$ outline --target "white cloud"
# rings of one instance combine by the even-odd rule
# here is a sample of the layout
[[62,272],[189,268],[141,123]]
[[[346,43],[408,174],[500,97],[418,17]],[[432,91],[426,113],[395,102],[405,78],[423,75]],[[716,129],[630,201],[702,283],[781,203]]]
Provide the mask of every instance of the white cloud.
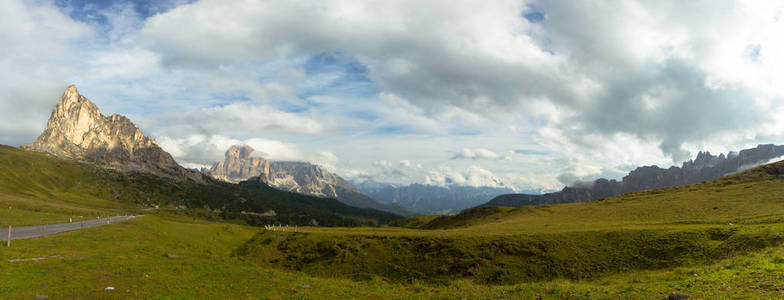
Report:
[[31,142],[42,130],[53,104],[68,84],[68,78],[78,70],[63,62],[78,55],[72,42],[91,37],[92,31],[88,26],[72,20],[50,4],[25,1],[10,0],[2,2],[3,8],[0,12],[0,72],[0,126],[0,142],[13,145]]
[[160,59],[160,55],[145,49],[133,48],[131,49],[117,49],[99,53],[94,57],[88,61],[88,71],[86,75],[87,77],[110,81],[129,80],[134,80],[153,75],[157,75],[161,72]]
[[477,187],[482,186],[514,188],[506,185],[501,179],[490,171],[477,166],[471,166],[470,168],[462,169],[454,169],[447,167],[443,167],[429,173],[425,178],[424,184],[443,186],[457,185],[458,186],[472,186]]
[[[578,140],[585,136],[608,137],[617,134],[629,134],[643,140],[655,140],[662,151],[677,160],[688,157],[684,143],[714,138],[740,127],[758,126],[753,120],[770,119],[755,103],[754,90],[766,90],[757,84],[736,75],[735,70],[745,70],[765,62],[776,62],[776,46],[781,44],[774,21],[781,8],[759,9],[735,2],[702,5],[667,2],[584,3],[576,5],[551,2],[535,3],[546,17],[542,23],[531,23],[519,16],[529,6],[519,1],[463,2],[459,5],[437,1],[422,3],[393,2],[355,3],[331,1],[317,3],[200,1],[154,17],[145,26],[142,36],[164,55],[164,60],[175,65],[229,64],[245,59],[275,59],[334,49],[349,52],[369,68],[371,77],[384,88],[380,97],[383,101],[401,103],[404,110],[415,113],[422,108],[444,112],[459,107],[477,114],[506,115],[510,108],[530,109],[540,101],[552,102],[559,111],[574,113],[562,122],[548,120],[547,126],[558,128],[567,139]],[[759,45],[759,57],[756,62],[748,59],[749,44]],[[396,99],[402,96],[418,108],[409,107]],[[229,11],[235,12],[231,22],[222,17]],[[771,66],[765,75],[770,75],[781,67]],[[438,126],[420,123],[424,129]],[[711,35],[720,27],[722,35]],[[764,27],[763,34],[751,34]],[[225,26],[209,26],[222,21]],[[706,84],[717,81],[729,84]]]
[[454,154],[451,159],[475,159],[473,160],[480,159],[488,159],[493,160],[502,158],[500,155],[490,150],[484,149],[482,148],[472,149],[465,148],[460,151]]
[[247,102],[236,102],[224,106],[200,109],[195,111],[173,112],[152,116],[144,119],[142,123],[163,132],[163,134],[172,133],[204,132],[210,134],[233,136],[259,136],[272,133],[279,134],[297,134],[312,135],[322,133],[325,129],[318,121],[296,114],[284,112],[268,106],[254,104]]

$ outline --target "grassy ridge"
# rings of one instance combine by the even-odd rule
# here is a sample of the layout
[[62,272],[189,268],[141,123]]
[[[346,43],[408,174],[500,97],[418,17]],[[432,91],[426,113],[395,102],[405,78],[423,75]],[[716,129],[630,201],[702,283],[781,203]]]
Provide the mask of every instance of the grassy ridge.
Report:
[[759,225],[738,227],[685,228],[661,230],[622,230],[494,236],[396,236],[362,235],[351,236],[330,234],[262,232],[238,249],[237,254],[258,265],[300,271],[316,276],[350,278],[359,280],[380,277],[397,282],[424,281],[434,283],[441,283],[456,279],[469,278],[478,283],[507,284],[564,278],[575,279],[587,279],[609,274],[634,270],[655,269],[708,263],[734,255],[780,244],[784,239],[784,225]]
[[646,270],[705,264],[736,255],[781,244],[784,225],[784,181],[778,171],[784,163],[778,163],[726,178],[689,186],[633,193],[588,203],[516,208],[484,207],[469,210],[454,216],[413,218],[392,223],[420,229],[400,228],[304,228],[302,233],[261,233],[238,250],[238,255],[262,266],[302,271],[315,276],[354,278],[382,277],[388,280],[404,282],[415,280],[438,282],[467,278],[479,283],[506,284],[560,278],[578,279],[593,278],[633,270]]
[[486,233],[533,233],[612,229],[617,228],[676,225],[689,223],[694,224],[754,223],[763,220],[781,220],[784,216],[784,177],[778,173],[779,168],[784,168],[784,162],[779,162],[727,177],[694,185],[630,193],[591,202],[558,205],[526,206],[514,208],[498,208],[478,207],[453,216],[442,216],[416,227],[424,229],[454,229],[458,231],[476,231]]

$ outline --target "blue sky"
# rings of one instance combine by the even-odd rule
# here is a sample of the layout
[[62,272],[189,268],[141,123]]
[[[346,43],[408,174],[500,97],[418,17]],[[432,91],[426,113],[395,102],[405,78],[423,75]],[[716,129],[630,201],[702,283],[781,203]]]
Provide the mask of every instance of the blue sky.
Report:
[[31,142],[40,132],[55,102],[67,85],[73,83],[106,114],[118,113],[127,115],[185,166],[198,167],[220,160],[225,149],[236,143],[247,143],[267,158],[278,160],[305,160],[320,164],[350,179],[406,183],[490,185],[500,182],[520,190],[555,190],[565,185],[558,178],[593,179],[599,177],[618,178],[637,165],[676,165],[702,150],[720,153],[766,143],[782,143],[782,91],[775,79],[784,76],[784,45],[780,15],[784,10],[778,3],[721,1],[685,4],[677,1],[573,2],[543,1],[422,1],[316,2],[274,1],[31,1],[9,0],[0,17],[0,100],[0,143],[18,145]]

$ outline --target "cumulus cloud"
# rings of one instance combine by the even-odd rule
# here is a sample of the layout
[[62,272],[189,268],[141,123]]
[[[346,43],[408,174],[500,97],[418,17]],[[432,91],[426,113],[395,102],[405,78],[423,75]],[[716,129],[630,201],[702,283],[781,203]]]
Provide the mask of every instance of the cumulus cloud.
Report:
[[[411,99],[426,107],[430,101],[447,102],[481,110],[493,109],[497,103],[516,103],[522,96],[535,98],[554,93],[564,98],[572,98],[569,85],[564,88],[563,82],[578,80],[570,74],[557,72],[564,60],[540,48],[530,36],[524,33],[533,27],[519,16],[526,5],[518,1],[496,1],[491,5],[481,2],[467,2],[457,5],[447,1],[409,2],[376,2],[356,3],[329,1],[316,3],[298,2],[249,2],[208,0],[182,6],[149,19],[141,34],[152,47],[160,50],[166,63],[186,66],[220,65],[248,59],[266,59],[315,53],[336,49],[351,53],[371,71],[370,76],[388,90]],[[227,13],[234,17],[230,20],[224,18]],[[208,26],[217,22],[225,26]]]
[[[143,33],[169,64],[222,64],[244,59],[264,59],[299,55],[333,49],[350,52],[369,68],[371,77],[387,91],[411,100],[419,107],[442,109],[444,104],[495,114],[511,107],[526,108],[540,100],[549,101],[566,114],[559,123],[551,119],[548,125],[562,131],[567,138],[577,143],[587,135],[610,136],[620,132],[645,140],[655,140],[662,151],[677,161],[688,158],[684,143],[712,138],[737,128],[747,128],[769,116],[758,107],[753,88],[715,67],[717,59],[744,65],[738,58],[748,58],[748,46],[753,43],[755,56],[747,65],[774,58],[762,40],[738,40],[750,31],[749,26],[737,26],[753,14],[765,14],[772,26],[776,11],[751,10],[743,4],[731,2],[686,5],[674,2],[583,3],[576,5],[559,2],[524,3],[516,1],[468,2],[458,5],[437,1],[411,3],[401,2],[348,3],[328,0],[320,3],[200,1],[154,17],[146,23]],[[527,19],[520,17],[531,7],[537,7],[542,18]],[[723,52],[732,51],[733,47],[743,49],[727,60]],[[715,32],[716,28],[722,28],[722,35],[705,38],[706,32]],[[223,17],[229,10],[237,17],[228,22]],[[223,21],[227,26],[208,26]],[[179,28],[193,28],[185,33]],[[724,38],[731,35],[730,45]]]
[[155,130],[171,133],[179,133],[196,132],[221,135],[244,136],[257,136],[263,133],[302,134],[309,135],[318,134],[324,130],[323,126],[317,121],[307,117],[292,113],[288,113],[266,106],[255,105],[245,102],[237,102],[225,106],[206,108],[192,111],[164,113],[143,119],[143,123]]
[[92,36],[92,28],[71,19],[50,3],[10,0],[4,2],[0,15],[0,56],[0,88],[0,143],[16,145],[31,142],[42,130],[48,116],[57,98],[68,85],[68,79],[75,70],[71,65],[61,63],[70,55],[77,55],[73,42]]
[[470,168],[460,169],[455,169],[447,167],[443,167],[429,172],[424,181],[425,184],[441,186],[449,186],[453,185],[462,186],[472,186],[476,187],[483,186],[512,188],[512,187],[505,185],[501,179],[490,171],[477,166],[471,166]]
[[502,158],[500,155],[490,150],[480,148],[474,149],[465,148],[460,151],[454,154],[451,158],[452,160],[459,159],[474,159],[472,160],[481,159],[490,159],[490,160]]

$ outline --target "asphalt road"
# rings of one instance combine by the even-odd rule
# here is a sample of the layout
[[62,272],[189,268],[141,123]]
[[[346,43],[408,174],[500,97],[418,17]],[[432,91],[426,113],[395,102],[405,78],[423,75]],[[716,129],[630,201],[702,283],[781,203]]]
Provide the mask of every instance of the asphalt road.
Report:
[[[110,224],[134,218],[136,216],[118,216],[116,217],[97,219],[68,223],[52,224],[31,226],[13,227],[11,231],[11,240],[32,238],[51,235],[63,232],[76,230]],[[8,237],[8,227],[0,228],[0,240],[6,241]]]

